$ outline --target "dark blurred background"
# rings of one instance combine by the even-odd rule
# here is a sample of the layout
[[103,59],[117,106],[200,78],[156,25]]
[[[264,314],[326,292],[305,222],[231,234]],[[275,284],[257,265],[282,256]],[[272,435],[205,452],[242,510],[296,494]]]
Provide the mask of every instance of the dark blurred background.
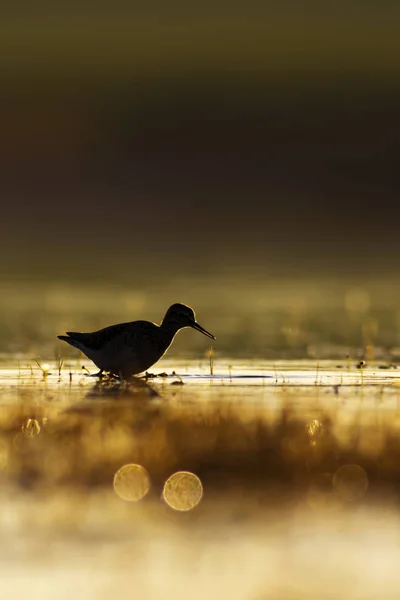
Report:
[[0,271],[3,281],[90,283],[127,286],[138,291],[173,282],[188,293],[174,298],[193,302],[190,284],[197,281],[210,296],[224,286],[234,294],[249,286],[281,280],[307,280],[320,287],[327,279],[347,286],[368,285],[371,280],[395,280],[400,244],[398,229],[400,178],[398,174],[400,82],[399,3],[394,1],[369,2],[226,2],[219,0],[197,4],[158,1],[97,3],[87,1],[2,5],[0,23],[1,112],[0,159],[2,197]]

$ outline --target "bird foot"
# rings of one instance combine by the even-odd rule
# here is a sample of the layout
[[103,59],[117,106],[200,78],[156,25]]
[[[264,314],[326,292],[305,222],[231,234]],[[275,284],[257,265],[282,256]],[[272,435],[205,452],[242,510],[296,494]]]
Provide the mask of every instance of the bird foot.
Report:
[[91,374],[89,372],[85,374],[86,376],[91,377],[97,377],[102,378],[103,376],[103,370],[98,371],[97,373]]

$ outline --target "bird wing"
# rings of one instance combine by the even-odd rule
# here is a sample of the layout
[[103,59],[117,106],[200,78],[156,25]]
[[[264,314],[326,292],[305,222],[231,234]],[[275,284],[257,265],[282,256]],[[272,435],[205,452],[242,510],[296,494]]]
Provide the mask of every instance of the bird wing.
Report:
[[93,350],[98,350],[115,338],[121,334],[130,330],[133,324],[134,323],[121,323],[101,329],[97,331],[89,333],[71,332],[67,332],[67,335],[74,340],[82,344],[87,348]]

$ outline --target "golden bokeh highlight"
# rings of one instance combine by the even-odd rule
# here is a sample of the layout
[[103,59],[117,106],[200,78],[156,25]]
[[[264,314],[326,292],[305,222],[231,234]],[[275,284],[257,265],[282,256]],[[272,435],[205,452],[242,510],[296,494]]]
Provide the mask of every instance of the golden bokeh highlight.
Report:
[[340,499],[336,494],[332,493],[332,485],[333,475],[329,472],[320,472],[315,475],[310,482],[308,490],[305,499],[307,506],[313,510],[326,512],[332,512],[339,509],[342,505]]
[[148,492],[150,488],[150,479],[147,470],[139,464],[126,464],[117,471],[114,477],[114,490],[121,499],[128,501],[138,501],[144,497]]
[[354,313],[365,313],[369,310],[371,302],[370,296],[368,292],[364,289],[359,287],[353,287],[346,292],[344,301],[347,311]]
[[34,437],[40,433],[41,428],[39,423],[36,419],[28,418],[23,424],[21,430],[22,428],[22,431],[25,436],[30,438]]
[[9,448],[8,443],[4,440],[0,439],[0,472],[6,471],[8,467],[9,459]]
[[197,506],[201,500],[203,495],[203,487],[201,481],[198,476],[190,472],[184,471],[179,471],[170,476],[166,482],[163,491],[163,498],[168,505],[175,510],[180,511],[187,511],[191,510]]
[[340,467],[335,473],[333,479],[333,487],[334,491],[340,499],[351,502],[362,498],[366,492],[369,484],[368,477],[364,469],[356,464],[348,464]]

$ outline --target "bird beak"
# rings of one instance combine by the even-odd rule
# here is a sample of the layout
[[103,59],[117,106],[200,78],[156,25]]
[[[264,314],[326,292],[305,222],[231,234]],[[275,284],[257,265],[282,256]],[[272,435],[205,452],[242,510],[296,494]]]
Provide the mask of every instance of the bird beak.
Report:
[[216,338],[195,321],[191,326],[193,328],[202,333],[208,337],[215,340]]

